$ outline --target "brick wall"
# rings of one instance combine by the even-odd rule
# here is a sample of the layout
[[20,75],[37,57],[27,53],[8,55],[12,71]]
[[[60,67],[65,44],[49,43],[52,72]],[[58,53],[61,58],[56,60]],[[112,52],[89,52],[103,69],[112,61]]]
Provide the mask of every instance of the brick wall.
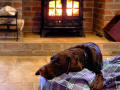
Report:
[[14,7],[18,10],[19,16],[19,18],[22,18],[22,0],[0,0],[0,8],[7,5]]
[[105,4],[104,0],[95,0],[94,3],[94,13],[93,18],[94,16],[93,21],[93,30],[97,33],[101,34],[101,30],[103,29],[104,21],[103,23],[104,15],[104,10]]
[[83,4],[84,2],[83,15],[84,20],[83,23],[83,27],[85,32],[92,32],[93,30],[93,16],[94,4],[94,0],[84,0]]
[[41,0],[23,0],[23,17],[25,20],[25,24],[24,31],[27,32],[39,32],[40,30],[40,20],[41,6]]
[[100,34],[103,35],[103,29],[110,21],[115,15],[120,14],[120,0],[98,0],[94,2],[94,17],[93,21],[94,25],[93,23],[94,31],[95,31]]

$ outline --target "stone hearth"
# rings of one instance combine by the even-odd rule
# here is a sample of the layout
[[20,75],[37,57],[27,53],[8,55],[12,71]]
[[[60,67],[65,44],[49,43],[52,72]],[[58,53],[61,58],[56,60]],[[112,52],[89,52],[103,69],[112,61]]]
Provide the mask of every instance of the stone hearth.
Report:
[[[87,42],[93,42],[99,45],[99,46],[101,50],[103,55],[105,56],[108,55],[106,56],[111,56],[120,55],[120,44],[118,41],[117,43],[115,42],[109,41],[103,37],[99,37],[92,33],[86,33],[86,37],[85,38],[77,37],[59,37],[55,38],[57,37],[52,38],[54,37],[46,38],[41,38],[40,39],[39,34],[27,33],[24,36],[24,38],[20,38],[18,42],[17,42],[13,40],[1,40],[0,43],[0,55],[5,56],[48,56],[53,55],[53,54],[58,52],[75,45]],[[32,39],[31,37],[32,35]]]

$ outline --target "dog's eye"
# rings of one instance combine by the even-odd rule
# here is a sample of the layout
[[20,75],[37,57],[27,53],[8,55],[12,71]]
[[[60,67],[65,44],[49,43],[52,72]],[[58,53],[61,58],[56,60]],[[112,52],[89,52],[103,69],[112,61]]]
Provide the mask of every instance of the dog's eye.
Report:
[[58,60],[54,60],[53,63],[57,65],[60,65],[60,61]]

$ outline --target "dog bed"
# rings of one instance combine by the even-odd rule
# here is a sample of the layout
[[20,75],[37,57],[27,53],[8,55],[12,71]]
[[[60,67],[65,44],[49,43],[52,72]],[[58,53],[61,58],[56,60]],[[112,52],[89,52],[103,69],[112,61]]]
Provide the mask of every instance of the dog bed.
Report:
[[[87,69],[83,69],[82,71],[78,72],[73,72],[68,74],[64,74],[51,80],[47,80],[43,77],[41,75],[40,80],[40,87],[41,89],[39,90],[90,90],[89,86],[92,81],[94,78],[95,74]],[[109,58],[104,60],[102,72],[103,74],[103,90],[120,90],[120,56],[115,56],[117,57]]]

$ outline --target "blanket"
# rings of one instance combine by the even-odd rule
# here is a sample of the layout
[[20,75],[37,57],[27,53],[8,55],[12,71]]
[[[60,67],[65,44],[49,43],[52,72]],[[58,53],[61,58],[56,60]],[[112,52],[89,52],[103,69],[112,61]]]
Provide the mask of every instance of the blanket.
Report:
[[[95,76],[95,74],[87,69],[83,69],[82,71],[78,72],[72,72],[68,74],[64,74],[51,80],[45,80],[45,78],[41,76],[40,79],[40,86],[41,90],[90,90],[90,88],[89,87]],[[103,90],[120,90],[120,56],[116,56],[116,57],[105,59],[103,63],[103,67],[102,71],[103,75]]]

